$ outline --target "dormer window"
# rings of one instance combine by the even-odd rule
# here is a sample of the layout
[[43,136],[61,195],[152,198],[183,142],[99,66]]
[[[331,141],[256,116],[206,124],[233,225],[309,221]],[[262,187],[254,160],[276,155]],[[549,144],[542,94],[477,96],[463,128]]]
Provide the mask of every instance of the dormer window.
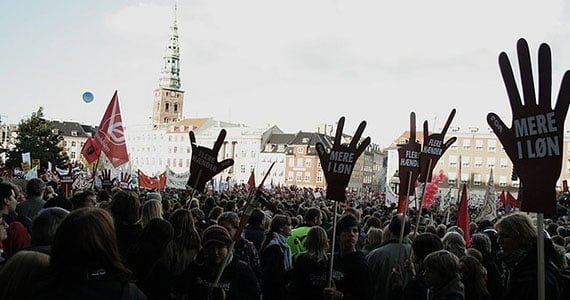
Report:
[[52,133],[58,135],[59,134],[59,130],[57,129],[52,129]]
[[71,136],[77,136],[77,131],[71,131]]

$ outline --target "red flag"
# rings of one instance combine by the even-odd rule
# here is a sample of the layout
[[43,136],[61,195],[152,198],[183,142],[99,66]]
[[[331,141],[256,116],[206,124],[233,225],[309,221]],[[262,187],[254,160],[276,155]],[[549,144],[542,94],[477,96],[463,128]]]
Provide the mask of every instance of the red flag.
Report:
[[568,183],[566,179],[562,181],[563,185],[563,191],[564,193],[568,193],[569,191]]
[[457,216],[457,224],[464,232],[464,239],[467,247],[469,247],[470,241],[470,224],[469,217],[468,204],[467,189],[466,184],[464,184],[461,199],[458,210]]
[[407,204],[406,197],[405,195],[400,195],[399,198],[397,210],[397,213],[403,213]]
[[98,158],[100,154],[101,148],[97,141],[96,140],[92,138],[88,138],[86,142],[83,147],[81,154],[83,155],[86,160],[88,164],[92,164]]
[[95,137],[96,141],[100,145],[102,150],[110,161],[114,168],[128,162],[128,157],[124,132],[118,98],[117,91],[115,91],[112,99],[108,106],[100,124],[98,131]]
[[255,189],[256,185],[255,183],[254,170],[252,170],[251,174],[248,180],[248,185],[250,190],[253,189]]
[[509,205],[513,208],[521,208],[521,205],[519,201],[509,192],[507,192],[507,197],[506,204]]
[[499,197],[500,201],[501,208],[502,206],[503,208],[507,205],[505,192],[504,189]]
[[140,170],[138,170],[139,180],[139,186],[143,188],[154,189],[160,189],[165,188],[166,184],[166,172],[164,172],[157,177],[150,177],[146,175]]

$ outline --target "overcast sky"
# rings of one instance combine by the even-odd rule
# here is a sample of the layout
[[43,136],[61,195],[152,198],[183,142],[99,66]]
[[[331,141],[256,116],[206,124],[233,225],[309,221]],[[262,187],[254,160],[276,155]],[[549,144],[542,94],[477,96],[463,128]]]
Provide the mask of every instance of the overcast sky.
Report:
[[[454,124],[464,129],[475,126],[487,132],[486,113],[494,110],[510,124],[511,114],[497,62],[498,54],[503,50],[516,62],[515,50],[517,38],[524,37],[528,40],[534,61],[540,42],[548,42],[552,49],[554,94],[556,96],[563,72],[570,67],[570,10],[567,1],[479,1],[279,0],[179,0],[178,5],[178,21],[181,46],[181,84],[185,94],[184,117],[208,117],[253,125],[276,124],[285,131],[312,130],[320,123],[334,123],[342,114],[347,118],[345,132],[352,133],[361,119],[369,122],[365,133],[382,146],[388,145],[398,134],[409,128],[409,112],[416,111],[419,126],[425,118],[439,129],[452,108],[458,108]],[[128,126],[149,122],[152,110],[153,90],[157,88],[173,15],[173,0],[66,0],[0,1],[0,115],[7,116],[10,123],[16,123],[42,105],[48,118],[98,124],[114,90],[118,89],[124,124]],[[90,89],[95,95],[95,100],[88,104],[82,101],[81,94]]]

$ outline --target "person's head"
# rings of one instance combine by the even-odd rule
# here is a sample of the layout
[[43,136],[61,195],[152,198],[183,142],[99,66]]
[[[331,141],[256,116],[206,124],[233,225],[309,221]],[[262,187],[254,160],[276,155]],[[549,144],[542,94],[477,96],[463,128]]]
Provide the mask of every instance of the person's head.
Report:
[[443,238],[446,233],[447,228],[445,224],[439,224],[436,229],[436,234],[437,234],[439,238]]
[[460,264],[459,269],[462,282],[464,283],[466,287],[475,287],[479,289],[486,289],[485,285],[485,273],[484,268],[481,263],[478,259],[472,256],[466,255],[460,259]]
[[328,238],[326,232],[322,227],[318,226],[314,226],[308,231],[305,243],[305,250],[310,253],[317,253],[322,254],[324,251],[325,255],[329,247]]
[[140,203],[139,199],[138,194],[132,191],[119,191],[113,195],[111,205],[110,203],[109,209],[114,219],[116,224],[132,224],[136,223],[139,219],[139,213]]
[[291,234],[291,218],[288,216],[280,214],[276,214],[273,218],[270,225],[270,232],[273,233],[278,233],[283,235],[288,236]]
[[193,217],[191,212],[187,209],[180,208],[176,210],[170,215],[169,220],[174,229],[174,238],[181,236],[188,235],[192,235],[196,234],[196,230]]
[[248,220],[249,226],[256,228],[263,228],[265,220],[265,215],[262,210],[261,210],[257,208],[252,211],[252,212]]
[[224,211],[224,209],[223,208],[219,206],[214,206],[210,211],[208,215],[208,218],[211,220],[217,220],[217,219]]
[[131,269],[137,277],[147,276],[152,269],[153,265],[162,257],[167,246],[172,240],[174,234],[174,230],[169,222],[158,218],[154,218],[147,223],[142,232],[138,242],[135,247],[129,259]]
[[383,232],[382,229],[374,227],[370,227],[372,228],[369,228],[367,233],[366,235],[366,239],[365,243],[368,250],[372,250],[379,246],[382,242],[382,236]]
[[141,222],[143,226],[146,226],[151,220],[156,219],[162,219],[162,205],[160,201],[158,200],[148,200],[143,203],[142,209]]
[[502,218],[496,223],[495,227],[497,231],[499,243],[504,252],[509,253],[518,249],[528,249],[536,243],[537,235],[536,229],[531,220],[527,215],[520,213],[514,213]]
[[365,223],[365,228],[371,229],[369,228],[375,228],[382,229],[382,224],[379,218],[372,216],[367,219]]
[[[399,237],[401,233],[402,227],[402,223],[405,217],[401,214],[396,214],[398,215],[393,216],[388,227],[393,237]],[[411,227],[410,223],[407,217],[405,218],[404,231],[404,236],[408,235],[410,233]]]
[[415,262],[422,264],[426,256],[432,253],[443,249],[443,245],[440,239],[437,235],[430,233],[424,233],[415,237],[412,243],[412,248]]
[[147,192],[146,198],[147,202],[149,200],[155,200],[162,201],[162,197],[160,193],[158,192],[149,192],[148,194]]
[[355,250],[356,244],[358,240],[360,231],[359,224],[356,218],[351,214],[346,214],[339,219],[337,223],[337,230],[338,244],[340,247],[341,252],[351,252]]
[[237,230],[239,227],[240,218],[239,217],[236,213],[232,212],[224,212],[219,216],[217,220],[217,224],[225,228],[230,234],[233,238],[236,234]]
[[441,250],[428,254],[424,260],[424,266],[425,276],[428,283],[431,287],[435,287],[437,288],[441,287],[458,275],[459,271],[459,259],[455,255],[450,252],[446,250]]
[[319,209],[315,207],[311,207],[305,212],[304,216],[304,220],[307,224],[314,225],[321,225],[322,223],[322,215],[320,209]]
[[84,208],[74,211],[67,215],[57,229],[52,248],[50,263],[55,278],[62,280],[66,284],[70,284],[70,281],[87,281],[94,272],[103,269],[108,275],[125,280],[130,277],[131,273],[123,264],[119,253],[113,220],[109,213],[103,209],[93,208]]
[[466,251],[466,255],[471,256],[475,258],[481,262],[483,262],[483,257],[482,253],[478,250],[474,248],[468,248]]
[[0,211],[8,210],[6,211],[9,212],[14,212],[18,203],[16,197],[16,193],[15,189],[13,185],[8,183],[3,182],[1,183],[0,184]]
[[486,234],[482,233],[476,233],[471,236],[471,240],[470,247],[478,250],[484,255],[490,254],[491,252],[491,241],[490,239]]
[[459,258],[463,257],[465,254],[466,247],[465,242],[463,236],[459,233],[455,231],[454,231],[447,232],[442,241],[444,249],[449,251],[454,254]]
[[49,256],[43,253],[23,250],[14,254],[0,270],[0,299],[31,299],[37,290],[37,283],[47,279],[49,275]]
[[69,211],[59,207],[52,207],[50,208],[46,208],[41,210],[34,219],[32,225],[31,240],[31,244],[35,246],[52,245],[57,229],[62,222],[65,217],[69,214]]
[[229,246],[233,243],[229,233],[224,227],[217,225],[213,225],[206,228],[202,234],[202,245],[204,253],[205,259],[209,266],[214,267],[220,266],[224,261],[226,257],[229,253]]
[[96,205],[97,201],[97,197],[95,193],[91,190],[87,190],[76,193],[72,196],[71,200],[73,207],[74,210],[85,207],[94,208]]
[[43,180],[36,178],[29,180],[26,186],[26,192],[28,197],[42,197],[46,187],[46,185],[43,181]]
[[358,223],[360,223],[361,215],[361,211],[353,207],[349,207],[347,208],[346,208],[343,215],[345,215],[349,214],[354,216]]

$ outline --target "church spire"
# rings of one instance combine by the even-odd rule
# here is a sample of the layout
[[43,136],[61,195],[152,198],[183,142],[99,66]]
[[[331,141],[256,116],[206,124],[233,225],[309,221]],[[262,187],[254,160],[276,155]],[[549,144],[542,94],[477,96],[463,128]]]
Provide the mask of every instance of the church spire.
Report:
[[179,46],[179,40],[177,23],[176,16],[177,8],[175,3],[174,10],[174,20],[173,25],[174,26],[170,27],[171,31],[170,35],[169,42],[166,52],[163,58],[164,64],[161,72],[161,76],[159,84],[160,88],[179,90],[181,86],[180,81],[180,66],[179,61],[180,57]]

